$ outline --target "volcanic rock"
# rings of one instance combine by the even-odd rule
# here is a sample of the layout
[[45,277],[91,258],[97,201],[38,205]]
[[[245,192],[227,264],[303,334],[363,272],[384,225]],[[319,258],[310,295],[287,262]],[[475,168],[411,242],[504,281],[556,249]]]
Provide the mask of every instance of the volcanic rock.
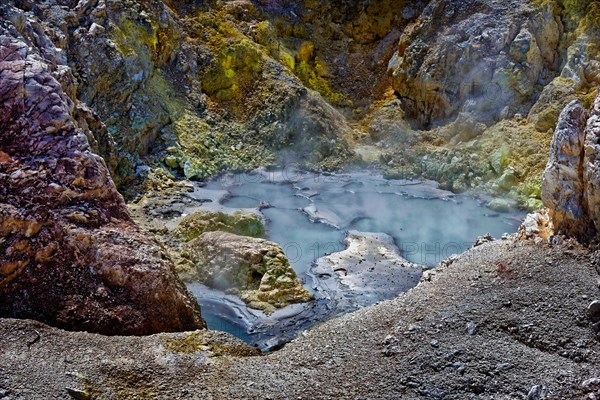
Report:
[[72,78],[68,67],[56,65],[56,59],[46,60],[54,49],[41,39],[35,44],[22,36],[13,28],[0,25],[0,316],[35,319],[67,330],[83,330],[105,334],[140,335],[164,331],[192,330],[204,327],[197,304],[178,279],[163,250],[130,220],[122,196],[118,193],[103,159],[92,152],[85,130],[76,119],[76,101],[68,95],[54,75],[59,71]]

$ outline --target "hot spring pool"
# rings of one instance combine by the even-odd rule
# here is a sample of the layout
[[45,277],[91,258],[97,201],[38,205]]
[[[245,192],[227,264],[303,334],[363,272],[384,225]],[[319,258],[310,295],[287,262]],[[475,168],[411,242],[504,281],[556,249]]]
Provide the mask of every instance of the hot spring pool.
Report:
[[[260,214],[266,222],[267,238],[281,245],[299,277],[308,283],[307,273],[312,263],[324,255],[345,250],[343,241],[348,231],[381,232],[391,236],[404,258],[414,263],[432,267],[451,255],[466,251],[478,237],[488,233],[498,238],[504,234],[515,232],[526,213],[516,210],[500,214],[485,207],[485,201],[473,195],[456,195],[440,189],[435,182],[427,181],[387,180],[380,175],[368,172],[345,174],[322,175],[290,170],[233,175],[228,175],[199,187],[189,195],[198,200],[211,199],[201,208],[229,212],[240,210]],[[223,319],[213,313],[215,308],[213,302],[202,308],[210,328],[226,330],[247,341],[253,336],[240,326],[240,317]],[[191,287],[203,306],[203,291]]]

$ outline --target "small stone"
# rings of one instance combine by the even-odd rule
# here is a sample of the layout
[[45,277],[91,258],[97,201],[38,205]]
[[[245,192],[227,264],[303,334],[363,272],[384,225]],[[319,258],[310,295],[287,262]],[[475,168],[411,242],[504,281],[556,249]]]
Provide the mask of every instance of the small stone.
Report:
[[545,398],[546,394],[546,387],[541,385],[537,385],[532,387],[528,393],[527,400],[540,400]]
[[600,390],[600,377],[597,377],[586,380],[581,385],[582,390],[586,393],[594,392]]
[[491,242],[495,240],[491,234],[489,233],[486,234],[486,235],[478,237],[475,242],[473,246],[473,247],[477,247],[485,243]]
[[600,301],[596,300],[591,303],[590,304],[587,309],[587,315],[591,321],[596,322],[600,321]]
[[459,362],[455,362],[452,366],[457,372],[461,373],[465,371],[466,367],[463,363]]
[[392,335],[387,335],[384,340],[384,344],[387,345],[395,343],[397,343],[397,338]]
[[384,343],[385,347],[382,351],[383,356],[392,356],[392,355],[400,353],[401,349],[398,345],[398,340],[395,336],[391,335],[388,335],[384,340],[383,345]]
[[96,23],[92,23],[92,24],[88,32],[90,36],[98,36],[105,32],[105,28],[102,26]]
[[386,348],[382,351],[383,355],[388,357],[397,354],[399,354],[401,351],[400,347],[396,345],[389,345],[391,346],[386,346]]
[[478,328],[476,324],[472,322],[468,322],[470,323],[467,323],[467,331],[468,335],[472,336],[476,335]]
[[87,391],[70,388],[66,388],[67,391],[71,398],[77,400],[87,400],[91,399],[91,396]]
[[434,339],[434,341],[433,339],[430,343],[432,347],[437,348],[439,347],[439,343],[438,341]]
[[164,161],[166,165],[170,168],[175,169],[179,168],[179,162],[176,156],[170,155],[166,157],[165,157]]
[[[421,278],[421,282],[430,282],[435,274],[436,274],[434,270],[426,270],[428,271],[424,271]],[[600,283],[599,284],[600,286]]]
[[500,363],[496,365],[496,370],[499,371],[506,371],[511,369],[514,367],[513,364],[507,363]]

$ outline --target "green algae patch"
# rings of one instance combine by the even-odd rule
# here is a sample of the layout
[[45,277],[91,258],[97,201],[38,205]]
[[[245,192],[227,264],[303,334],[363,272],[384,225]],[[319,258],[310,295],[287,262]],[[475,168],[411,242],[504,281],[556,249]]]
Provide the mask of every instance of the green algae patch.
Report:
[[[202,91],[214,101],[226,103],[228,109],[238,116],[243,116],[244,112],[243,102],[246,94],[254,89],[256,82],[262,78],[264,63],[265,52],[263,48],[238,30],[238,26],[232,20],[226,9],[218,8],[199,13],[197,17],[186,19],[186,27],[190,32],[191,39],[208,47],[213,55],[208,65],[200,75]],[[255,15],[253,7],[245,11]]]
[[313,42],[306,41],[301,44],[299,50],[298,48],[297,56],[299,61],[302,62],[308,62],[314,58],[315,46]]
[[302,82],[310,88],[316,91],[333,105],[340,106],[349,106],[353,104],[344,94],[335,92],[331,87],[328,81],[323,77],[318,74],[318,71],[325,71],[327,70],[322,61],[316,61],[312,63],[305,61],[300,61],[296,66],[295,73]]
[[163,76],[160,70],[156,69],[146,82],[146,89],[149,95],[154,99],[158,100],[160,103],[166,110],[172,120],[175,120],[181,117],[185,112],[185,102],[177,96],[175,90],[167,80]]
[[380,157],[380,163],[384,165],[384,177],[389,178],[411,179],[416,178],[425,178],[439,181],[442,188],[458,192],[475,189],[516,200],[520,206],[533,210],[538,206],[541,195],[541,177],[546,165],[552,134],[547,132],[539,132],[534,125],[523,120],[512,119],[502,121],[489,127],[481,134],[466,142],[450,143],[448,138],[440,134],[442,128],[426,132],[420,131],[415,132],[417,141],[410,146],[396,145],[391,152]]
[[499,174],[503,173],[505,168],[509,165],[509,159],[511,151],[509,147],[503,144],[496,152],[494,152],[490,158],[490,164],[495,173]]
[[153,62],[160,66],[167,63],[172,53],[177,47],[180,37],[176,30],[172,26],[165,27],[161,27],[155,22],[135,22],[128,19],[121,19],[115,27],[113,31],[112,38],[117,47],[118,51],[125,57],[134,57],[139,58],[147,63]]
[[162,339],[167,350],[174,353],[185,354],[191,354],[202,351],[209,352],[218,357],[221,356],[247,357],[259,355],[259,351],[241,343],[237,345],[233,344],[222,343],[211,337],[205,332],[191,332],[182,337],[180,335],[176,336],[162,335]]
[[248,236],[258,238],[264,237],[265,233],[265,228],[259,217],[254,214],[249,214],[238,212],[230,215],[220,212],[214,212],[202,211],[189,215],[183,219],[175,231],[175,235],[187,242],[192,240],[198,237],[205,232],[220,231],[231,233],[243,236]]

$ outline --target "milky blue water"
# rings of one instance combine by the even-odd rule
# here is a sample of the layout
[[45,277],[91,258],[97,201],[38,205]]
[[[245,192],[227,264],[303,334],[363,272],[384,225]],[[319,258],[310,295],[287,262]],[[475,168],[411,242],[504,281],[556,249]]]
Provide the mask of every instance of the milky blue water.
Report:
[[[314,260],[324,255],[344,250],[344,239],[348,230],[386,233],[393,237],[402,255],[411,262],[429,266],[434,266],[451,255],[464,252],[471,246],[477,237],[488,233],[498,238],[504,234],[515,232],[525,216],[524,212],[514,210],[509,213],[500,214],[485,207],[484,201],[469,195],[457,195],[438,189],[434,182],[420,182],[383,179],[380,175],[369,173],[344,174],[327,176],[295,172],[288,177],[279,173],[274,174],[230,176],[207,184],[202,190],[209,191],[227,190],[230,194],[219,201],[226,212],[231,212],[237,209],[259,209],[266,222],[267,239],[280,244],[300,278],[309,283],[306,274]],[[202,309],[210,329],[226,330],[245,340],[252,337],[233,321],[225,321],[208,309]]]
[[293,183],[283,183],[279,180],[266,178],[258,183],[256,176],[246,179],[242,176],[211,182],[205,189],[226,189],[232,195],[221,202],[224,206],[234,209],[256,208],[267,203],[272,207],[261,210],[266,219],[267,238],[282,246],[295,269],[300,275],[304,274],[315,259],[325,254],[344,250],[343,240],[348,230],[387,233],[394,238],[404,257],[415,263],[434,266],[452,254],[463,252],[469,248],[477,237],[489,233],[496,237],[515,232],[524,217],[524,213],[516,210],[502,215],[487,208],[476,197],[465,195],[456,195],[437,189],[434,182],[411,182],[396,180],[385,180],[380,176],[368,173],[326,176],[310,174],[294,176]]

